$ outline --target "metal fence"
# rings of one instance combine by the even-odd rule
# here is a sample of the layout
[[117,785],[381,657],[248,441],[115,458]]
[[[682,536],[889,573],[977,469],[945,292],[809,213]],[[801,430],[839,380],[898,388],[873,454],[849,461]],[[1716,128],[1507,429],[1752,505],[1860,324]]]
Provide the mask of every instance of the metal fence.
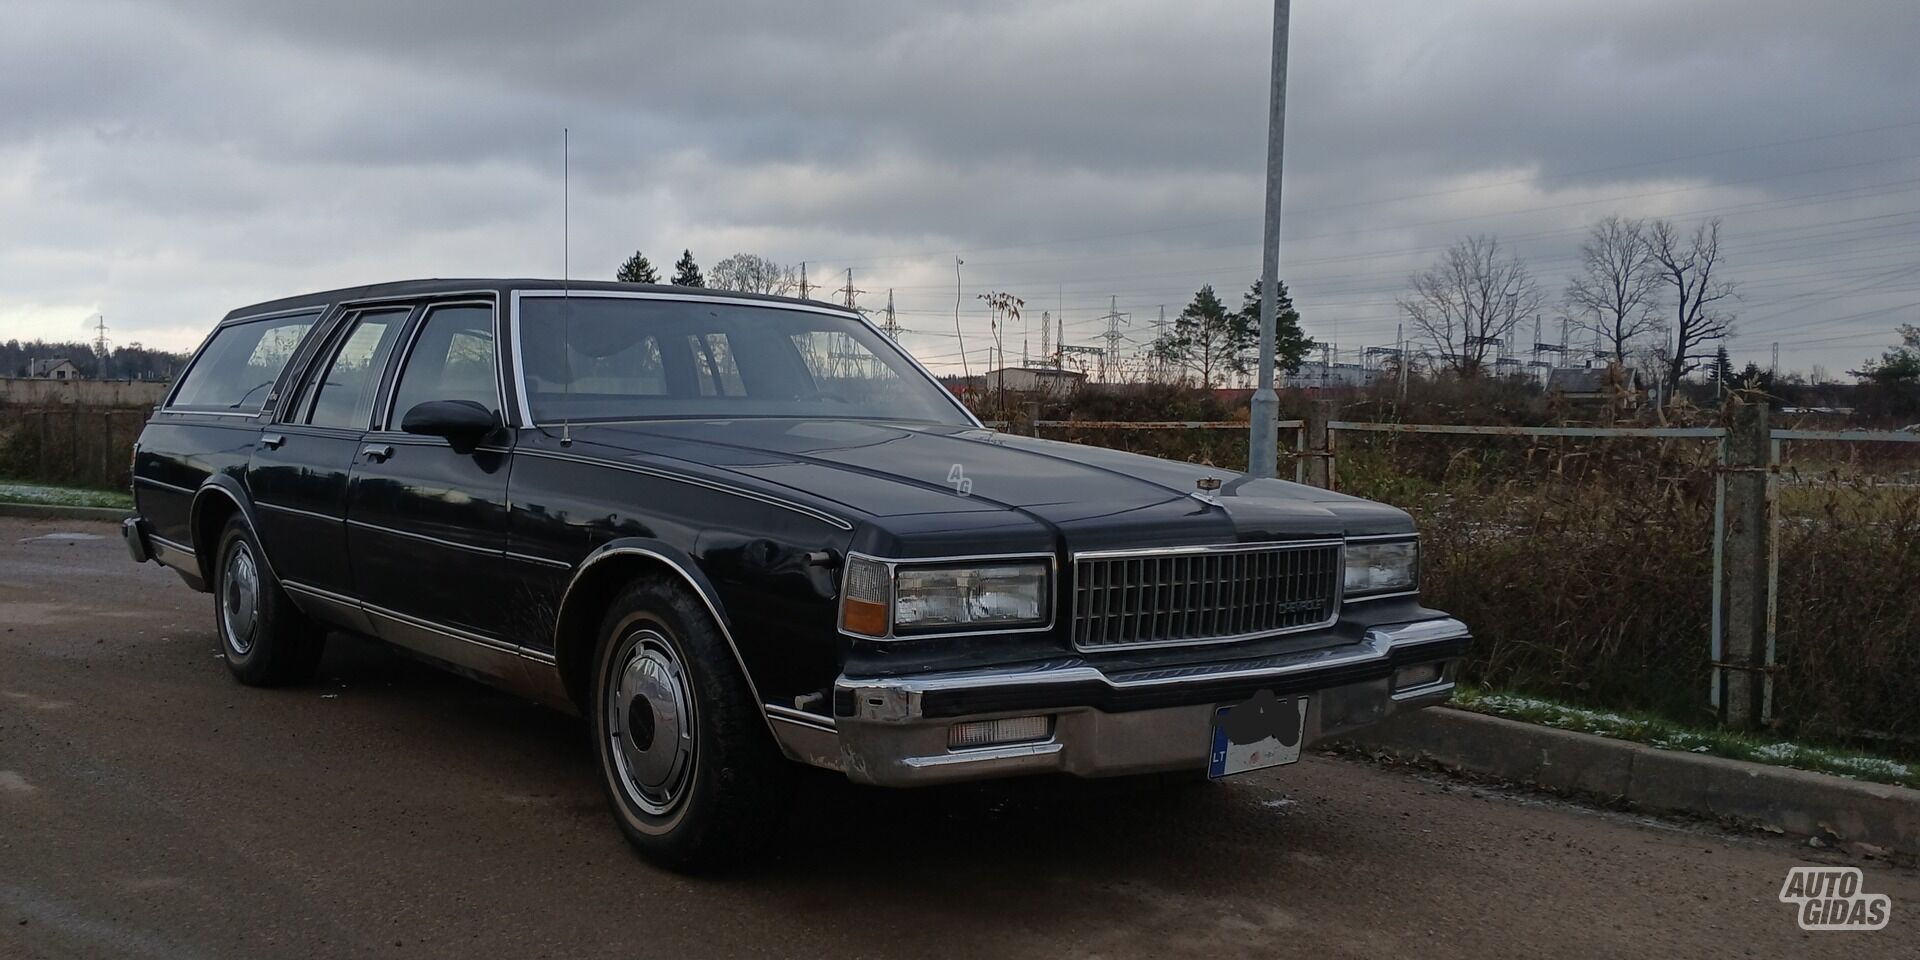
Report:
[[[1282,422],[1282,436],[1294,440],[1281,456],[1293,460],[1295,480],[1334,489],[1341,488],[1342,436],[1427,436],[1484,439],[1690,441],[1711,445],[1711,531],[1699,531],[1711,556],[1706,647],[1707,704],[1730,726],[1747,727],[1773,723],[1778,716],[1776,683],[1782,670],[1780,637],[1782,453],[1792,454],[1797,446],[1837,447],[1905,445],[1900,448],[1920,455],[1920,434],[1887,431],[1771,429],[1763,404],[1732,404],[1726,425],[1689,427],[1498,426],[1386,423],[1339,420],[1335,406],[1316,403],[1307,418]],[[1033,420],[1033,433],[1099,443],[1105,437],[1151,432],[1163,436],[1200,435],[1247,430],[1245,422],[1199,421],[1132,422]],[[1824,529],[1879,529],[1888,521],[1843,516],[1826,519]],[[1909,494],[1920,503],[1920,468],[1896,482],[1903,503]],[[1894,638],[1906,657],[1914,640]],[[1869,480],[1862,489],[1885,491]],[[1873,542],[1886,550],[1885,537]],[[1884,501],[1867,496],[1870,506]]]

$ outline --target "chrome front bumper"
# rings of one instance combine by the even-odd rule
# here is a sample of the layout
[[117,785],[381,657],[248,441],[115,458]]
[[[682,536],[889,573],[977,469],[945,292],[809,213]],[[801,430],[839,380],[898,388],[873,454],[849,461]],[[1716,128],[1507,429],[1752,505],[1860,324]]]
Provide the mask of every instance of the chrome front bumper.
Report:
[[[1083,660],[893,677],[840,677],[834,690],[834,717],[769,705],[767,714],[778,741],[791,759],[841,771],[859,783],[904,786],[1050,772],[1094,777],[1205,768],[1211,747],[1213,715],[1218,707],[1243,701],[1259,690],[1310,697],[1303,746],[1369,725],[1396,713],[1444,702],[1453,693],[1456,667],[1469,632],[1460,621],[1443,618],[1367,629],[1359,642],[1274,657],[1111,673]],[[1049,716],[1049,735],[1019,743],[953,749],[948,742],[954,726],[999,718]],[[1436,678],[1395,688],[1400,674],[1437,664]]]

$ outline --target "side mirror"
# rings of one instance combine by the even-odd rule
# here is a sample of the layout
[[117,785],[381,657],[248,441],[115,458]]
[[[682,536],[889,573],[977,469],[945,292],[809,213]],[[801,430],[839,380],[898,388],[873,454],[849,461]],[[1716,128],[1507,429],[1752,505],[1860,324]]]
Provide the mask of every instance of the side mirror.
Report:
[[494,412],[479,403],[469,400],[445,400],[423,402],[409,409],[402,419],[401,428],[404,433],[443,437],[459,453],[470,453],[482,439],[500,426],[500,421]]

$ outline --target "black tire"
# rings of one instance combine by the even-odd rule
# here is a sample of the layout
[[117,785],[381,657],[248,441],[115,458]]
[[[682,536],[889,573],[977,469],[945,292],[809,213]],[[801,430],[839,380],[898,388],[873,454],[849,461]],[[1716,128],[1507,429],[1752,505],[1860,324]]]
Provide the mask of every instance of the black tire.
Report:
[[211,581],[216,627],[225,661],[236,679],[249,686],[284,686],[308,682],[314,674],[326,641],[323,629],[296,609],[274,576],[243,517],[235,513],[220,532]]
[[661,578],[634,581],[614,599],[599,628],[587,724],[613,816],[628,841],[646,859],[676,871],[697,872],[734,864],[764,849],[786,817],[794,770],[778,750],[727,641],[703,603],[687,587]]

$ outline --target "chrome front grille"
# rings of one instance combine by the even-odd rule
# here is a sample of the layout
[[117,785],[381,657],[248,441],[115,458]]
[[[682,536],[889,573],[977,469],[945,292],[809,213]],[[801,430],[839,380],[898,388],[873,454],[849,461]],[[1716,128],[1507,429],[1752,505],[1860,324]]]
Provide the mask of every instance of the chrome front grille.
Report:
[[1340,541],[1309,542],[1084,554],[1075,556],[1073,642],[1079,649],[1217,642],[1322,627],[1337,619],[1342,568]]

